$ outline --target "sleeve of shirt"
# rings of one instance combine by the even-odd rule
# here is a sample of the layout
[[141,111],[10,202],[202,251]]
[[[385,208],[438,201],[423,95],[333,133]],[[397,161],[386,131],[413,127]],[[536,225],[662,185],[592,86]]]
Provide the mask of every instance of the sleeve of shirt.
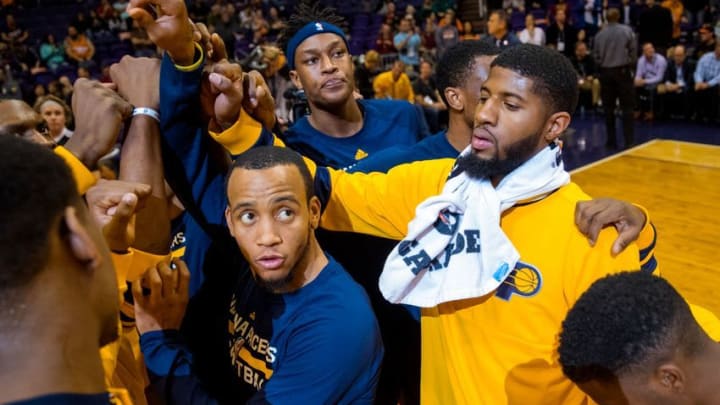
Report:
[[[302,325],[293,331],[286,346],[294,349],[288,351],[287,356],[263,387],[248,403],[253,404],[338,404],[352,385],[358,384],[364,373],[373,373],[367,378],[372,381],[371,386],[376,386],[379,375],[379,367],[377,363],[382,357],[383,350],[380,335],[372,313],[368,312],[361,315],[349,316],[339,313]],[[367,392],[363,398],[355,398],[354,404],[372,404],[375,392]]]
[[454,163],[454,159],[438,159],[399,165],[384,173],[350,173],[324,168],[317,168],[316,183],[320,182],[327,188],[321,195],[321,199],[326,207],[321,222],[322,227],[329,230],[361,233],[399,240],[403,238],[407,232],[407,225],[414,217],[416,207],[427,198],[439,194],[442,190],[446,179]]
[[87,167],[76,157],[69,151],[62,146],[58,146],[54,148],[55,154],[61,157],[66,162],[72,173],[77,186],[78,193],[83,196],[91,186],[92,187],[96,183],[97,179]]
[[168,403],[180,405],[186,404],[199,405],[205,404],[209,405],[218,403],[207,393],[202,384],[192,373],[192,355],[182,341],[179,332],[174,330],[148,332],[140,336],[140,345],[147,368],[151,389]]
[[163,161],[167,180],[190,214],[200,223],[223,223],[225,203],[224,194],[224,180],[226,167],[211,154],[212,140],[206,134],[205,125],[201,117],[200,92],[202,69],[204,58],[202,51],[198,49],[196,56],[197,61],[190,67],[176,66],[166,53],[161,64],[160,91],[160,108]]
[[643,206],[635,205],[645,213],[646,218],[646,222],[635,243],[639,250],[639,258],[641,269],[646,272],[651,273],[656,272],[658,265],[657,261],[654,255],[657,236],[656,229],[650,220],[649,213]]
[[635,80],[642,79],[645,73],[645,65],[644,58],[640,58],[637,60],[636,67]]
[[[613,257],[610,253],[612,245],[618,234],[614,228],[606,228],[600,232],[596,243],[593,247],[589,247],[584,237],[569,236],[570,239],[564,248],[568,252],[576,252],[568,257],[567,271],[562,275],[565,279],[565,298],[569,309],[583,292],[587,290],[592,283],[608,274],[612,274],[623,271],[639,271],[640,267],[638,247],[635,243],[631,244],[621,253]],[[575,228],[574,233],[579,231]]]
[[711,339],[716,342],[720,341],[720,320],[709,310],[699,305],[688,302],[691,311],[696,321]]
[[718,69],[716,74],[715,77],[714,77],[709,80],[708,81],[708,85],[711,86],[715,86],[719,84],[720,84],[720,69]]
[[400,46],[400,45],[403,41],[404,37],[402,40],[400,34],[396,34],[393,39],[393,45],[394,45],[396,49],[400,50],[404,48],[404,47],[408,45],[406,43],[404,46]]

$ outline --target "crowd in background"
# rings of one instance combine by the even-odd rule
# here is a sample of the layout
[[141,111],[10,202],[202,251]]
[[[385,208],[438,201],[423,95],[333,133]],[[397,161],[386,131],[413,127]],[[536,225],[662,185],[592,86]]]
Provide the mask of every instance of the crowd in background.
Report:
[[[695,92],[707,84],[713,94],[708,101],[717,103],[718,84],[714,78],[720,70],[720,54],[707,60],[698,71],[697,65],[704,54],[713,53],[720,28],[717,0],[668,0],[658,3],[654,0],[587,0],[529,1],[507,0],[489,6],[498,10],[482,19],[473,15],[463,15],[466,21],[460,20],[456,1],[432,0],[405,2],[366,0],[351,7],[337,5],[346,18],[351,50],[357,61],[357,85],[362,96],[406,99],[422,108],[433,132],[444,125],[445,109],[434,84],[434,63],[447,48],[463,40],[484,38],[502,47],[522,42],[553,47],[571,59],[578,72],[581,94],[580,110],[584,112],[601,108],[597,63],[592,54],[595,34],[607,23],[607,10],[612,6],[621,10],[621,23],[630,26],[636,34],[638,54],[635,82],[637,96],[635,118],[649,120],[659,117],[714,121],[718,111],[695,111]],[[26,0],[18,3],[9,0],[2,9],[3,19],[0,41],[0,97],[22,99],[32,105],[41,97],[52,95],[69,104],[74,81],[81,76],[109,82],[108,67],[124,55],[153,56],[158,52],[145,33],[127,16],[125,0],[78,0],[79,11],[64,23],[64,37],[37,25],[25,25],[24,21],[48,4]],[[298,102],[288,78],[283,52],[274,45],[293,7],[293,2],[253,0],[238,2],[223,0],[193,0],[187,2],[190,18],[206,24],[211,32],[217,32],[225,42],[229,54],[249,68],[260,70],[270,84],[277,101],[277,114],[283,125],[292,119],[292,106]],[[683,67],[685,76],[678,80],[674,66]],[[372,82],[381,72],[387,72],[377,83]]]

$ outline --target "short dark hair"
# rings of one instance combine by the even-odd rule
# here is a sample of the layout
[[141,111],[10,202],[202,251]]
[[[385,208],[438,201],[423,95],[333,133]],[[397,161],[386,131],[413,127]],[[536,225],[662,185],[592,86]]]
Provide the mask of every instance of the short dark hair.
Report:
[[345,21],[343,17],[336,14],[333,8],[323,6],[318,2],[310,0],[302,0],[296,7],[287,22],[285,27],[281,32],[278,38],[278,45],[284,52],[290,40],[297,32],[309,23],[318,22],[326,22],[337,26],[342,29],[345,29]]
[[608,9],[607,13],[607,17],[606,17],[609,23],[616,23],[620,21],[620,11],[617,7],[613,7]]
[[49,256],[49,232],[55,222],[63,215],[65,208],[78,202],[79,198],[72,174],[63,159],[56,155],[47,147],[13,136],[0,136],[0,225],[0,292],[24,286],[28,283],[46,266]]
[[574,113],[578,100],[578,93],[577,74],[568,58],[557,51],[546,47],[528,44],[521,44],[505,49],[492,63],[492,67],[500,67],[508,69],[533,80],[533,91],[542,98],[550,107],[550,113],[562,112]]
[[234,170],[238,168],[249,170],[260,170],[285,165],[293,166],[297,167],[303,180],[305,190],[308,201],[314,195],[313,178],[308,168],[301,155],[291,149],[287,148],[272,146],[261,146],[250,150],[240,155],[233,163],[226,178],[225,188],[227,197],[227,191],[230,178]]
[[687,303],[665,279],[640,271],[609,275],[595,282],[578,300],[563,321],[560,335],[559,358],[564,373],[572,382],[580,383],[594,380],[609,381],[631,371],[647,369],[656,365],[661,361],[671,358],[673,353],[679,349],[689,356],[699,353],[703,346],[704,334],[696,322]]
[[494,9],[496,10],[492,10],[489,14],[489,16],[492,16],[493,14],[498,16],[499,20],[505,22],[506,26],[508,23],[508,16],[506,12],[504,10],[500,9]]
[[443,91],[449,87],[462,87],[468,77],[472,74],[477,58],[484,56],[494,56],[500,54],[500,49],[493,44],[475,40],[460,42],[448,48],[438,62],[436,68],[436,81],[438,89],[443,101],[447,106],[448,104]]

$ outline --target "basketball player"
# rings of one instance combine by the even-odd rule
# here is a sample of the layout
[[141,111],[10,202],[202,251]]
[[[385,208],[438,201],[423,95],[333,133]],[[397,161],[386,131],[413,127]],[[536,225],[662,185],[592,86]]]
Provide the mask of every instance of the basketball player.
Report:
[[698,308],[688,304],[665,279],[640,272],[610,275],[597,281],[578,299],[563,322],[559,348],[560,360],[564,373],[599,404],[678,404],[682,403],[711,404],[718,403],[717,389],[720,379],[717,369],[720,364],[720,346],[717,342],[718,335],[711,338],[696,320]]

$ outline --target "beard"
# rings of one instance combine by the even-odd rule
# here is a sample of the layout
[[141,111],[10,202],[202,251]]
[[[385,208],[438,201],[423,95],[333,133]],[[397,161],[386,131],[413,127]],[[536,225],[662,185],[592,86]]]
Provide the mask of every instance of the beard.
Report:
[[495,156],[489,159],[484,159],[477,156],[472,152],[457,159],[457,163],[458,169],[466,173],[468,177],[475,179],[489,178],[507,175],[519,167],[533,156],[537,145],[538,135],[525,137],[506,147],[505,152],[506,157],[502,159],[499,158],[499,150],[496,151]]

